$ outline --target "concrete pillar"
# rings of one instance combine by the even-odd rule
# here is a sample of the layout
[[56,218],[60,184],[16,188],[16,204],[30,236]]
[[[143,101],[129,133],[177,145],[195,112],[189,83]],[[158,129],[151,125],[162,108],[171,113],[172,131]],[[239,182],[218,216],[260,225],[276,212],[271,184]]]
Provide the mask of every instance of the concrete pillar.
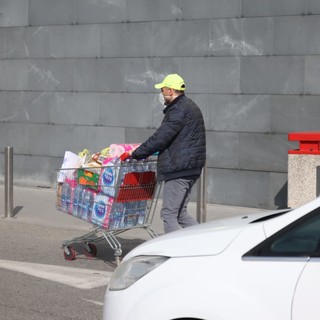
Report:
[[294,208],[302,205],[316,198],[318,194],[317,187],[317,167],[320,166],[320,132],[301,132],[299,133],[289,133],[288,138],[290,140],[295,140],[299,141],[299,149],[295,150],[289,150],[288,155],[288,207]]

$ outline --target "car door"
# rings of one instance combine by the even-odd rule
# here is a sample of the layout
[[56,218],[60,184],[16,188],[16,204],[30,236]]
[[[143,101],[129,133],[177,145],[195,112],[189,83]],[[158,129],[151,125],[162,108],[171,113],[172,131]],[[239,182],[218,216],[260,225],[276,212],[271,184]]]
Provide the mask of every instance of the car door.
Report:
[[320,309],[319,305],[320,289],[320,257],[312,257],[306,265],[301,275],[297,284],[296,290],[294,295],[292,307],[292,320],[320,320]]
[[320,230],[320,218],[319,209],[317,209],[295,222],[278,235],[271,244],[270,251],[273,251],[277,255],[288,256],[295,259],[308,258],[308,260],[299,277],[297,283],[293,298],[292,307],[292,320],[316,320],[320,319],[319,309],[320,285]]
[[320,209],[317,208],[279,231],[251,250],[244,256],[251,256],[268,258],[272,258],[276,262],[277,260],[297,261],[306,262],[300,274],[296,281],[294,293],[292,298],[291,317],[292,320],[320,320],[320,308],[319,304],[320,290]]

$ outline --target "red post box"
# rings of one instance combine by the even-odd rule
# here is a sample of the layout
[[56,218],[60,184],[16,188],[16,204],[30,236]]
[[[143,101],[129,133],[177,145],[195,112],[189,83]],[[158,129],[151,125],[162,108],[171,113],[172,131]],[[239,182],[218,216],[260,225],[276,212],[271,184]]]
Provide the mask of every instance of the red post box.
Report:
[[291,141],[299,141],[299,149],[295,150],[289,150],[288,153],[291,154],[320,154],[320,132],[294,132],[288,134],[288,140]]

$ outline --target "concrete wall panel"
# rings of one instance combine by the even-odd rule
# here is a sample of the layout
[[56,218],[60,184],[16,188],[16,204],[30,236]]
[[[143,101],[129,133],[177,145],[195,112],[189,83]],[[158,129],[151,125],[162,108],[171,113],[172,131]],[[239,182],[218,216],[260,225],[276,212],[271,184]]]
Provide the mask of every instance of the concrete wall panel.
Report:
[[124,128],[110,128],[94,126],[76,126],[68,125],[70,126],[48,125],[29,125],[29,148],[30,154],[34,155],[59,157],[63,156],[65,151],[68,150],[77,153],[81,151],[85,148],[89,149],[92,152],[100,151],[116,141],[120,143],[125,143],[124,136],[125,131]]
[[319,94],[320,92],[320,87],[319,83],[320,77],[320,57],[319,55],[315,56],[306,56],[305,61],[305,93],[308,94]]
[[1,11],[0,19],[0,26],[2,27],[15,26],[24,26],[28,25],[28,0],[2,0],[0,4],[0,13]]
[[1,122],[5,122],[7,117],[11,116],[10,115],[10,111],[7,110],[6,105],[5,97],[6,93],[5,91],[0,91],[0,120]]
[[37,27],[15,27],[4,29],[6,32],[6,46],[5,57],[10,58],[16,58],[20,59],[27,58],[46,58],[50,56],[50,27],[42,26]]
[[232,169],[239,168],[239,133],[207,131],[207,167],[224,168],[230,168]]
[[95,126],[100,124],[100,116],[99,95],[93,93],[73,92],[55,92],[51,94],[51,102],[49,111],[50,113],[50,123],[53,124],[78,125],[84,125]]
[[306,13],[307,4],[306,6],[308,0],[267,0],[269,1],[263,0],[242,0],[242,16],[268,16],[299,15]]
[[146,0],[131,0],[126,2],[126,17],[128,21],[146,21],[169,20],[177,20],[181,19],[181,9],[180,0],[156,0],[152,1]]
[[7,28],[0,28],[0,58],[7,58],[6,39],[6,29],[9,29]]
[[182,19],[200,19],[217,18],[236,17],[240,17],[241,13],[240,14],[241,4],[241,0],[222,0],[224,1],[216,0],[202,0],[198,1],[196,6],[194,0],[182,0]]
[[273,18],[251,18],[249,19],[216,19],[211,20],[210,33],[211,31],[210,42],[210,53],[216,56],[219,55],[223,56],[228,55],[268,55],[273,53]]
[[246,170],[257,170],[269,172],[284,172],[287,168],[287,151],[289,148],[289,144],[287,139],[287,135],[281,134],[257,134],[241,133],[239,136],[239,168]]
[[320,12],[320,2],[317,0],[308,0],[308,13],[311,14],[319,14]]
[[51,56],[56,58],[81,57],[100,57],[100,26],[96,24],[90,25],[64,26],[51,26]]
[[147,94],[143,95],[137,94],[111,94],[101,94],[100,98],[101,110],[101,115],[100,120],[102,125],[109,127],[115,127],[144,128],[152,126],[152,110],[156,107],[154,104],[154,94]]
[[75,61],[75,90],[78,91],[106,92],[124,92],[124,69],[123,65],[124,63],[123,59],[79,59]]
[[165,76],[169,73],[180,73],[180,67],[182,59],[178,58],[137,58],[135,59],[124,59],[124,83],[126,91],[131,92],[135,92],[146,93],[155,92],[159,93],[159,90],[154,88],[154,84],[161,82]]
[[117,22],[126,21],[126,0],[90,0],[92,1],[84,0],[75,0],[75,22],[79,24],[96,23],[102,23]]
[[15,171],[19,177],[18,180],[21,184],[25,184],[28,180],[28,175],[32,174],[33,178],[32,185],[35,187],[47,187],[56,188],[57,173],[57,169],[61,167],[63,157],[59,158],[48,157],[26,156],[19,156],[14,159],[18,162],[15,167]]
[[21,123],[49,123],[50,94],[46,92],[39,92],[17,91],[10,91],[8,92],[4,91],[2,93],[5,103],[1,108],[0,113],[0,122]]
[[239,93],[240,75],[240,61],[239,57],[208,57],[206,58],[185,58],[181,59],[181,69],[188,87],[186,88],[190,88],[190,92],[205,93]]
[[219,169],[209,169],[207,178],[208,184],[208,202],[211,203],[236,205],[243,206],[267,208],[271,209],[284,208],[287,206],[286,198],[287,190],[287,174],[281,173],[250,171]]
[[277,55],[286,55],[288,54],[293,55],[320,54],[320,37],[319,33],[314,31],[320,29],[320,16],[299,16],[297,17],[287,17],[275,18],[274,25],[274,53]]
[[194,95],[194,100],[198,102],[199,107],[204,108],[203,112],[205,116],[206,129],[208,130],[234,132],[270,132],[271,128],[271,111],[270,96],[262,95],[237,95],[215,94],[208,95]]
[[154,22],[152,25],[152,56],[178,56],[182,57],[186,56],[190,57],[197,56],[207,56],[209,53],[209,32],[210,20],[194,20],[190,21],[180,21]]
[[0,60],[0,90],[27,90],[28,86],[28,68],[29,70],[28,62],[24,60]]
[[27,60],[28,66],[28,89],[38,91],[36,90],[51,91],[70,91],[74,90],[74,65],[73,60],[69,59],[34,59],[30,60]]
[[[13,172],[13,176],[14,184],[18,185],[36,187],[56,188],[57,169],[61,167],[63,157],[56,158],[54,157],[43,157],[27,155],[14,154]],[[0,164],[1,168],[4,168],[4,162],[2,156],[0,159]],[[4,172],[0,176],[0,183],[4,183]],[[29,177],[32,176],[32,179]],[[13,151],[15,152],[15,148]]]
[[270,176],[269,172],[250,171],[219,169],[209,169],[207,178],[208,184],[208,202],[211,203],[222,204],[227,203],[230,205],[260,207],[262,208],[269,207],[269,197],[267,191],[269,187]]
[[0,148],[1,152],[4,152],[4,148],[7,146],[13,146],[14,150],[15,153],[26,154],[30,153],[29,152],[28,147],[28,126],[27,124],[19,123],[1,123],[0,128],[1,143]]
[[278,57],[249,57],[241,58],[241,90],[243,93],[256,94],[258,93],[263,94],[302,94],[304,91],[304,58],[297,56],[282,56]]
[[74,15],[74,0],[29,0],[28,10],[27,11],[29,14],[29,25],[51,25],[68,24],[72,24],[75,22]]
[[107,24],[101,25],[101,53],[102,57],[147,57],[152,55],[152,22],[144,22],[142,23],[127,23]]
[[140,129],[130,128],[126,128],[125,131],[125,138],[128,143],[142,143],[150,137],[155,131],[155,129],[145,129],[147,128]]
[[272,131],[280,133],[280,132],[285,133],[298,131],[319,131],[319,116],[320,96],[314,95],[316,96],[272,96]]

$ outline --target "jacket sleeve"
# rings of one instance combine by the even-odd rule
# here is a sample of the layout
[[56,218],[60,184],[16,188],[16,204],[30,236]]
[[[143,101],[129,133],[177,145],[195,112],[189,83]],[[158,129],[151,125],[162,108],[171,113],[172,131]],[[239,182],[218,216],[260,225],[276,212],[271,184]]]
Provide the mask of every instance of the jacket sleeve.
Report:
[[149,138],[143,143],[132,153],[132,157],[137,160],[145,158],[157,152],[161,152],[169,146],[176,136],[180,131],[183,125],[183,121],[181,116],[179,113],[171,112],[169,111],[165,116],[161,125],[150,138]]

